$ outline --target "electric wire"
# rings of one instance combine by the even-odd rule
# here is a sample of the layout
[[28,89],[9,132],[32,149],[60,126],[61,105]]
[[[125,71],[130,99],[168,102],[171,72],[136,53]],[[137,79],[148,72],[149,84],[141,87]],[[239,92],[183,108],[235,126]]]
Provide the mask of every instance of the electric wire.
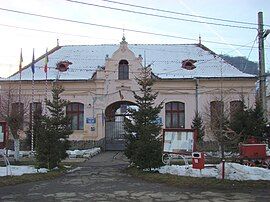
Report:
[[181,21],[183,21],[195,23],[207,24],[211,25],[228,27],[235,28],[248,29],[257,30],[257,28],[253,27],[241,26],[235,25],[225,24],[210,22],[201,21],[188,19],[181,18],[168,16],[154,14],[137,11],[132,10],[124,9],[113,7],[106,6],[90,3],[83,2],[79,1],[69,0],[64,0],[70,2],[75,3],[92,6],[108,9],[120,11],[132,13],[144,15],[155,17],[170,19]]
[[78,37],[90,38],[94,38],[95,37],[91,37],[87,35],[71,34],[72,33],[58,32],[46,30],[44,30],[33,28],[24,27],[20,26],[10,25],[4,24],[0,24],[0,26],[8,27],[13,28],[26,30],[33,31],[48,33],[57,34],[64,35],[68,35]]
[[[3,8],[0,7],[0,10],[26,15],[38,17],[50,19],[75,23],[87,25],[100,27],[105,28],[120,30],[121,30],[122,32],[123,28],[107,25],[103,25],[99,24],[74,20],[63,18],[49,16],[32,13],[15,10]],[[158,36],[173,38],[181,39],[186,40],[193,41],[197,41],[197,39],[190,38],[167,34],[158,33],[154,32],[138,30],[134,29],[130,29],[126,28],[125,31],[128,31],[138,33],[151,35]],[[244,46],[240,44],[236,44],[230,43],[220,42],[208,40],[204,40],[204,42],[209,43],[224,45],[233,46],[243,47]],[[43,30],[37,29],[35,30],[42,31],[44,31]],[[29,29],[28,28],[25,28],[25,29]],[[29,28],[30,29],[32,29],[33,28]],[[46,31],[44,30],[46,32],[48,31]]]
[[[99,0],[102,1],[117,4],[122,5],[134,7],[139,8],[156,11],[167,13],[180,15],[192,17],[198,18],[202,18],[204,19],[220,21],[225,22],[235,23],[249,25],[259,25],[256,23],[242,21],[232,20],[219,18],[203,16],[201,15],[195,15],[186,13],[182,13],[174,11],[161,9],[149,7],[132,4],[115,1],[107,0]],[[270,25],[266,24],[263,25],[270,27]]]
[[[203,16],[199,15],[195,15],[191,14],[178,12],[174,11],[161,9],[149,7],[138,5],[126,3],[116,1],[106,0],[99,0],[102,1],[116,4],[123,5],[133,7],[145,9],[150,10],[162,12],[167,13],[180,15],[192,17],[205,19],[219,21],[233,23],[243,24],[248,25],[258,25],[257,23],[253,23],[249,22],[239,21],[226,19],[211,17]],[[270,26],[270,25],[266,25],[265,23],[265,26]]]
[[246,63],[245,64],[244,69],[242,71],[244,72],[246,70],[247,64],[248,61],[254,46],[256,41],[257,41],[258,34],[257,36],[256,34],[256,36],[251,49],[249,52]]

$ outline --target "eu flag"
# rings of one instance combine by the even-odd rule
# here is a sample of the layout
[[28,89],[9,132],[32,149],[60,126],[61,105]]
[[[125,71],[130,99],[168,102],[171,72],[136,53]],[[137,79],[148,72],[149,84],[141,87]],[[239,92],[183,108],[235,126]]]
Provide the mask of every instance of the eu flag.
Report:
[[34,48],[33,50],[33,54],[31,67],[33,75],[35,73],[35,69],[34,62],[35,61],[34,54]]

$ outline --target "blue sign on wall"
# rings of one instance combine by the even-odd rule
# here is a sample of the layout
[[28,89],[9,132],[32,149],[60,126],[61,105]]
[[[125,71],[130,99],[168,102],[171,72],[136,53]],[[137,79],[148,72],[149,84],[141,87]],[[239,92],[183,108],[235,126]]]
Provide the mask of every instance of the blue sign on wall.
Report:
[[88,117],[86,119],[86,123],[89,124],[95,124],[96,122],[96,118]]

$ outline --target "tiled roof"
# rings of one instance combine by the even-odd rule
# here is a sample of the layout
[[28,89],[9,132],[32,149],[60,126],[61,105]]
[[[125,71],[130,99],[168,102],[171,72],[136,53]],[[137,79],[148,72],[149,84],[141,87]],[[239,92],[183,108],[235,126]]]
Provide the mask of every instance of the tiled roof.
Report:
[[[253,75],[247,74],[240,71],[235,67],[231,65],[202,45],[194,44],[187,44],[183,45],[179,44],[129,44],[128,47],[137,57],[141,55],[146,57],[146,64],[151,66],[153,73],[160,78],[165,79],[198,78],[229,77],[256,77]],[[59,47],[49,52],[49,61],[48,80],[53,80],[58,77],[61,80],[86,80],[91,79],[93,74],[97,68],[105,65],[105,58],[107,54],[110,58],[119,47],[119,45],[73,45]],[[35,62],[35,80],[45,80],[45,74],[43,69],[44,63],[44,56],[42,56]],[[66,60],[72,62],[68,71],[59,73],[55,68],[57,62]],[[22,70],[22,80],[32,80],[31,64],[29,64]],[[189,70],[182,68],[182,61],[186,60],[191,59],[196,61],[194,64],[196,68],[191,70]],[[19,80],[19,72],[10,77],[10,80]]]

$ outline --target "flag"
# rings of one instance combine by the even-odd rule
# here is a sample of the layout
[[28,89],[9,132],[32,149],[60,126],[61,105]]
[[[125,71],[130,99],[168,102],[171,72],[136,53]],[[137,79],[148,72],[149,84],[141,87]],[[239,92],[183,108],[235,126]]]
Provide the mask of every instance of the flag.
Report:
[[31,67],[33,75],[35,72],[35,68],[34,64],[35,60],[34,55],[34,48],[33,50],[33,54]]
[[21,48],[20,57],[19,70],[20,73],[22,69],[23,56],[22,58],[22,50]]
[[46,50],[45,63],[44,68],[44,72],[47,73],[48,69],[48,64],[49,60],[48,57],[47,48]]

